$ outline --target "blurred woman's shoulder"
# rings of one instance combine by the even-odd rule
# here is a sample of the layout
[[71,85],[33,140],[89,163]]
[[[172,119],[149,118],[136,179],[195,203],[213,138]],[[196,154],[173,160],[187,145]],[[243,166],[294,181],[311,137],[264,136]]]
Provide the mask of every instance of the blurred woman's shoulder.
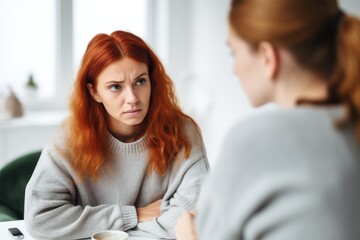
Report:
[[322,130],[327,130],[331,131],[335,130],[335,123],[343,118],[346,109],[339,105],[337,106],[330,106],[326,107],[322,106],[307,106],[284,110],[280,109],[275,109],[267,111],[263,111],[250,116],[238,121],[230,130],[228,135],[232,135],[236,137],[247,136],[247,137],[251,136],[258,137],[260,135],[264,137],[269,136],[273,137],[287,135],[285,136],[302,134],[305,132],[318,132]]

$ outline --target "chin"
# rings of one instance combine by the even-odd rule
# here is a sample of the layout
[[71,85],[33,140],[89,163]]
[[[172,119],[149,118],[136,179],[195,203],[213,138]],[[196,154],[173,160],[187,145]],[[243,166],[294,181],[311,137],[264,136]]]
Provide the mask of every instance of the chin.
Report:
[[263,95],[255,94],[253,96],[250,94],[248,94],[248,99],[251,106],[255,108],[263,107],[263,106],[268,104],[268,103],[272,102],[271,99]]
[[250,103],[252,107],[256,108],[260,107],[264,105],[264,103],[256,101],[250,101]]
[[126,121],[125,124],[131,126],[135,126],[141,124],[143,121],[143,119],[139,120],[141,119],[131,119],[133,120]]

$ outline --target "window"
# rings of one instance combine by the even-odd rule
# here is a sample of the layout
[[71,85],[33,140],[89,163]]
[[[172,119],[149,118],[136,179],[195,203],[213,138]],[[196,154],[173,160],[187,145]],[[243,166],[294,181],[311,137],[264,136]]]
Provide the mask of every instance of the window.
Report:
[[[54,106],[64,106],[83,54],[90,39],[97,33],[105,33],[109,34],[115,30],[125,30],[133,32],[146,40],[147,30],[147,0],[30,0],[0,0],[0,92],[10,86],[20,98],[28,109],[54,109]],[[25,86],[31,74],[38,87],[36,93],[29,96]]]
[[2,90],[10,85],[17,94],[23,96],[25,95],[24,88],[30,74],[32,74],[34,79],[39,85],[38,93],[36,97],[43,98],[50,98],[55,92],[55,36],[55,27],[56,16],[55,1],[43,0],[0,0],[0,54],[0,89]]
[[76,69],[81,60],[83,53],[84,53],[88,43],[96,34],[101,33],[109,34],[116,30],[124,30],[129,31],[139,36],[144,39],[146,38],[146,23],[147,13],[146,9],[147,5],[147,0],[73,0],[74,14],[74,52],[73,59]]

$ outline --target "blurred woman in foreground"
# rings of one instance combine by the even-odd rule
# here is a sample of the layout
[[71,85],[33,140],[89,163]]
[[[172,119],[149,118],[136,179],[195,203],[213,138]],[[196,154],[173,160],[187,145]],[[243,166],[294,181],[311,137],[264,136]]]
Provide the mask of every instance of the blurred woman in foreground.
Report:
[[360,39],[360,20],[340,10],[337,0],[233,0],[230,8],[228,43],[234,55],[234,71],[253,106],[258,107],[270,102],[276,103],[282,109],[255,116],[241,122],[233,128],[225,142],[221,155],[221,162],[211,174],[199,201],[195,223],[191,213],[185,213],[176,226],[177,239],[199,239],[210,240],[214,239],[273,240],[349,240],[360,239]]

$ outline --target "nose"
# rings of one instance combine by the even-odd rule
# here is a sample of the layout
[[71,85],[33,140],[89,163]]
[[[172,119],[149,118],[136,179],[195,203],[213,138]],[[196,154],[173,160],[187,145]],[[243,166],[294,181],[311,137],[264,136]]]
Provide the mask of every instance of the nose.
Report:
[[240,79],[240,75],[239,70],[235,62],[233,65],[233,66],[232,70],[234,75],[239,79]]
[[237,64],[233,63],[232,70],[233,74],[237,76],[237,70],[236,65]]
[[136,94],[136,93],[132,87],[128,87],[125,94],[126,94],[125,98],[127,103],[132,104],[136,103],[138,102],[138,98]]

